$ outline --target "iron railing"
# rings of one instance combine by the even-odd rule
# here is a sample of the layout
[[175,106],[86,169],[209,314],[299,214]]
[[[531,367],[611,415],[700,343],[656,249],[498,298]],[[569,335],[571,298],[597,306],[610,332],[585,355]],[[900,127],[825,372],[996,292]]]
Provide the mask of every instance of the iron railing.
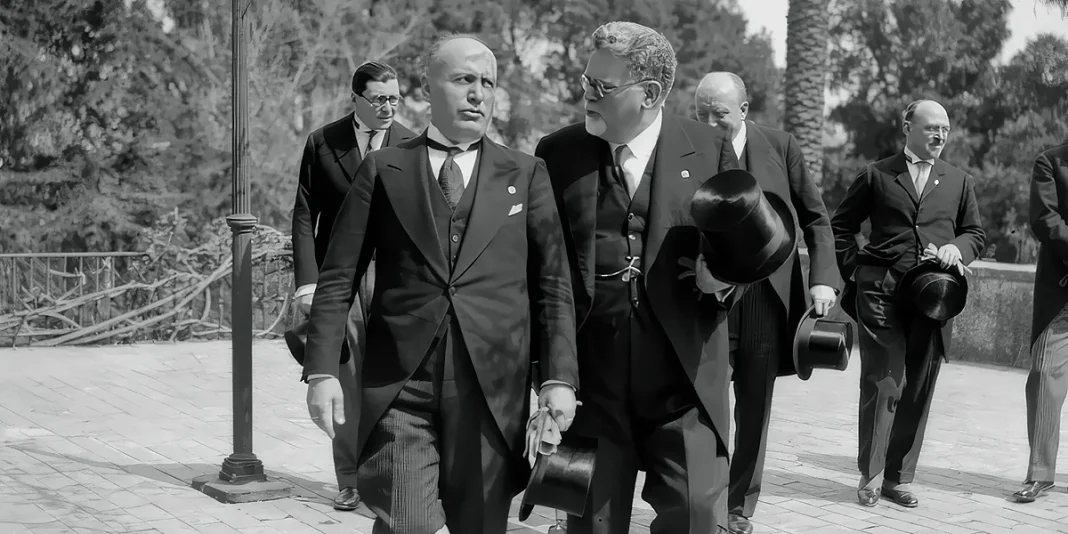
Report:
[[[0,345],[70,345],[187,339],[206,339],[226,337],[230,330],[230,270],[225,264],[211,274],[160,268],[146,252],[103,252],[99,253],[0,253]],[[263,256],[253,263],[253,332],[259,336],[277,336],[295,321],[291,301],[294,280],[289,251]]]

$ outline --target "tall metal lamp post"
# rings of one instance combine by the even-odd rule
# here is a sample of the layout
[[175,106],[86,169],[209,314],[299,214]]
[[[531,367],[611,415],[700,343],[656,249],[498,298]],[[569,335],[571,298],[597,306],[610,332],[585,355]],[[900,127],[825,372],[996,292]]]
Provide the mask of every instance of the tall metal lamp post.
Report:
[[193,480],[194,487],[223,502],[235,503],[267,500],[288,496],[291,486],[283,481],[266,479],[262,462],[253,452],[252,313],[251,238],[258,219],[251,213],[249,186],[245,165],[245,158],[248,152],[248,118],[247,33],[249,26],[246,16],[251,0],[232,0],[232,98],[233,120],[232,154],[232,214],[226,218],[231,231],[233,259],[231,293],[232,302],[231,314],[233,411],[233,453],[222,462],[221,470],[215,475],[206,475]]

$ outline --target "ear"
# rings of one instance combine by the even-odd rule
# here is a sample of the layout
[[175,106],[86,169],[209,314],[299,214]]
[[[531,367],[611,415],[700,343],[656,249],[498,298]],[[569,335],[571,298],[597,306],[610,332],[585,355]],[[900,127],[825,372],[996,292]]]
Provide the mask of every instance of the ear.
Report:
[[902,126],[902,130],[903,134],[907,137],[909,134],[911,129],[911,125],[908,121],[904,121]]
[[420,85],[423,92],[425,96],[429,97],[430,92],[429,87],[428,78],[426,74],[422,74],[420,77]]
[[643,105],[648,108],[653,108],[661,99],[663,95],[663,87],[658,81],[650,81],[644,85],[644,96]]
[[741,111],[740,115],[742,120],[745,120],[747,117],[749,109],[749,102],[747,101],[742,103],[740,107]]

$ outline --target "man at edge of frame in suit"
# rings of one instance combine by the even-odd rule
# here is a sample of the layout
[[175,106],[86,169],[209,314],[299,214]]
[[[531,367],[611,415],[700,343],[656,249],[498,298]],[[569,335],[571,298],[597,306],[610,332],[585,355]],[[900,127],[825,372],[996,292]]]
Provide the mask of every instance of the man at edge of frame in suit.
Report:
[[[394,146],[415,137],[412,132],[394,120],[400,97],[397,75],[393,68],[383,63],[371,61],[359,66],[354,72],[351,83],[351,98],[353,112],[312,132],[307,141],[302,158],[292,223],[292,234],[296,291],[294,297],[301,312],[305,315],[309,313],[318,275],[332,231],[335,217],[357,169],[368,152],[387,146]],[[333,457],[339,492],[334,501],[334,508],[343,511],[355,510],[360,501],[356,486],[356,459],[353,454],[358,423],[354,422],[346,425],[338,425],[332,440]],[[349,318],[348,349],[353,352],[361,349],[364,342],[362,332],[374,282],[373,264],[361,284]],[[339,378],[344,391],[351,394],[357,381],[353,374],[357,371],[350,363],[346,363]],[[355,409],[349,411],[350,421],[357,421]]]
[[730,488],[728,496],[730,534],[750,534],[753,530],[749,520],[754,514],[761,488],[775,377],[795,374],[792,355],[793,337],[798,325],[813,303],[816,316],[825,316],[835,304],[839,279],[835,260],[834,239],[828,215],[819,190],[810,177],[798,142],[789,133],[759,125],[745,119],[750,108],[744,80],[732,72],[712,72],[703,77],[695,93],[695,111],[699,120],[723,129],[731,140],[741,168],[750,171],[764,191],[789,200],[788,205],[803,234],[810,260],[807,285],[799,254],[767,279],[751,285],[731,312],[728,320],[731,340],[732,377],[735,396],[735,441],[730,467]]
[[723,130],[667,113],[663,107],[674,81],[676,62],[674,50],[663,34],[631,22],[609,22],[592,33],[594,49],[582,77],[586,115],[584,123],[573,124],[542,138],[534,154],[546,161],[566,233],[577,312],[581,409],[570,432],[599,439],[596,467],[584,517],[568,516],[567,534],[626,534],[629,530],[637,471],[646,471],[642,497],[657,513],[649,528],[652,534],[708,534],[726,530],[729,357],[726,312],[745,289],[712,278],[701,253],[703,240],[690,214],[690,203],[701,183],[725,170],[737,168],[737,158]]
[[1061,416],[1068,389],[1068,225],[1065,221],[1068,216],[1068,143],[1040,153],[1034,163],[1030,188],[1030,226],[1040,245],[1036,269],[1031,340],[1032,365],[1025,387],[1027,425],[1030,454],[1024,487],[1013,494],[1013,500],[1024,503],[1032,502],[1054,487],[1059,444]]
[[[841,277],[847,282],[842,307],[849,311],[846,300],[854,292],[861,362],[858,467],[861,475],[857,492],[859,504],[874,507],[882,496],[905,508],[917,507],[918,501],[910,486],[914,478],[938,371],[951,343],[952,320],[939,324],[917,313],[900,313],[896,287],[903,274],[923,260],[935,259],[941,267],[965,275],[966,267],[980,255],[986,243],[974,191],[974,178],[940,159],[951,129],[947,111],[933,100],[918,100],[909,104],[903,113],[904,151],[865,166],[851,185],[831,220]],[[870,241],[861,249],[856,240],[864,220],[871,222]]]
[[488,47],[473,36],[450,36],[436,42],[427,53],[422,85],[431,105],[431,124],[421,136],[400,146],[372,152],[363,162],[339,211],[312,305],[305,364],[310,417],[326,432],[345,418],[337,355],[345,336],[345,318],[357,283],[374,254],[378,269],[367,324],[366,356],[353,354],[361,385],[352,402],[359,413],[357,486],[364,502],[376,517],[372,532],[402,534],[466,533],[505,534],[511,501],[527,484],[530,466],[523,454],[530,403],[532,355],[540,363],[539,406],[547,408],[561,430],[567,430],[575,415],[578,378],[572,286],[564,237],[545,165],[534,157],[499,145],[485,135],[496,107],[497,60]]

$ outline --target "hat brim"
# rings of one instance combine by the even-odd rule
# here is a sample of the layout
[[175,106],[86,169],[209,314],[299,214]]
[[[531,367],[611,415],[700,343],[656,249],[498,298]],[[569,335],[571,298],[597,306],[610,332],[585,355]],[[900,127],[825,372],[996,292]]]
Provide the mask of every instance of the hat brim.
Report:
[[769,277],[789,262],[796,252],[797,248],[797,230],[793,215],[785,201],[775,194],[765,192],[764,195],[770,205],[780,217],[787,236],[779,247],[774,251],[759,265],[754,266],[743,262],[732,261],[732,250],[717,250],[714,246],[710,247],[711,253],[717,260],[706,264],[711,275],[721,281],[737,285],[756,283]]
[[815,303],[805,312],[794,334],[792,353],[794,368],[798,377],[802,380],[808,380],[811,376],[813,368],[811,365],[802,366],[801,357],[803,345],[811,335],[815,327],[817,320],[815,313]]
[[[588,496],[596,466],[597,439],[571,435],[565,432],[556,452],[549,456],[539,455],[532,470],[519,510],[518,517],[520,521],[525,521],[531,513],[535,505],[548,506],[579,517],[584,515]],[[542,497],[552,495],[558,497],[554,502]],[[560,462],[561,458],[567,458],[566,466]],[[559,498],[561,495],[571,496],[571,499]]]
[[[936,260],[928,259],[921,261],[907,271],[899,281],[896,289],[898,305],[905,310],[922,314],[930,319],[937,321],[946,321],[954,318],[961,313],[966,305],[969,288],[967,277],[961,274],[954,269],[944,269]],[[953,277],[961,287],[962,295],[959,305],[944,317],[932,316],[921,309],[915,302],[912,287],[918,277],[930,273],[936,273],[947,274]]]

